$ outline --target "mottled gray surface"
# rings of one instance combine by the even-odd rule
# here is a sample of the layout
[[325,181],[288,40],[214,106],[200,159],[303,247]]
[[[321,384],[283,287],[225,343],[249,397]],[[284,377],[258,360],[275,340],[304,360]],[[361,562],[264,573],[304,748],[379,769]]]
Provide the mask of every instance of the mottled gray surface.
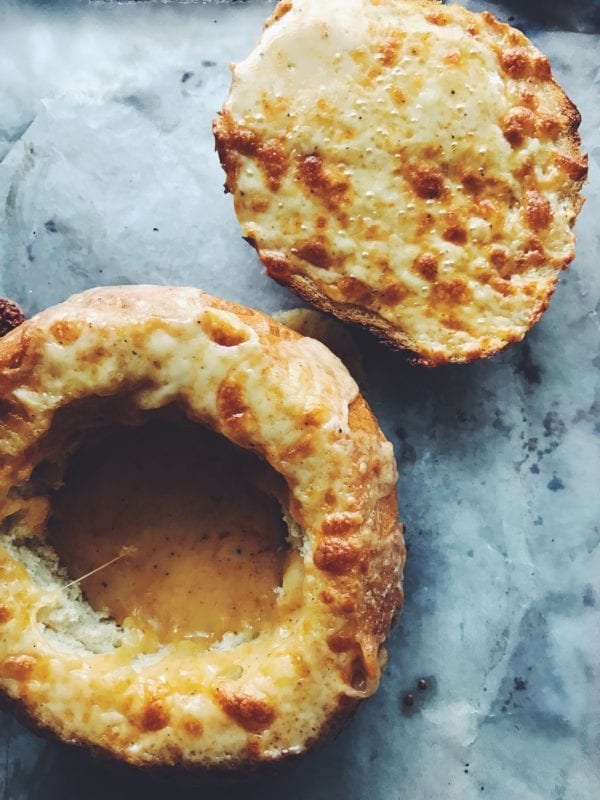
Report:
[[[398,799],[595,800],[600,796],[600,578],[598,245],[600,138],[598,3],[576,2],[487,4],[502,20],[512,16],[553,59],[555,73],[583,112],[583,135],[591,166],[586,205],[578,223],[578,256],[561,283],[550,309],[525,342],[490,362],[432,371],[408,367],[365,337],[359,337],[368,365],[370,402],[396,447],[401,473],[401,498],[409,548],[405,610],[391,640],[390,661],[381,689],[337,739],[285,772],[236,789],[185,790],[124,772],[110,772],[81,754],[36,738],[8,717],[0,716],[0,800],[193,797],[376,800]],[[243,4],[141,4],[5,2],[0,7],[0,292],[20,301],[29,313],[92,285],[139,281],[191,284],[271,312],[298,302],[263,276],[251,249],[242,243],[213,149],[209,122],[228,89],[228,62],[243,57],[255,39],[270,5],[260,0]],[[407,710],[401,700],[411,690],[416,703]],[[428,677],[428,690],[415,690],[416,679]]]

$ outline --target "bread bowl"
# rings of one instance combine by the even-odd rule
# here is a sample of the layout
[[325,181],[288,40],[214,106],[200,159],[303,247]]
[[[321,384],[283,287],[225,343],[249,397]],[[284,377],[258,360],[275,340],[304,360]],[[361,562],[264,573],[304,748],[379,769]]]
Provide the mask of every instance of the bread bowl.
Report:
[[408,352],[414,361],[427,366],[485,358],[521,339],[547,308],[560,272],[574,258],[573,224],[582,202],[579,193],[587,172],[587,161],[580,150],[578,111],[553,78],[549,62],[521,32],[487,14],[475,14],[458,5],[442,5],[432,0],[281,0],[268,21],[263,36],[247,58],[235,66],[230,94],[214,123],[216,145],[244,236],[256,249],[269,275],[319,308],[370,329],[390,347]]
[[[299,335],[259,312],[210,297],[196,289],[146,286],[91,289],[37,315],[0,340],[0,695],[28,724],[117,760],[140,767],[175,766],[196,769],[236,770],[280,761],[299,753],[337,727],[359,700],[375,692],[385,657],[384,641],[402,600],[401,577],[405,554],[396,501],[396,469],[392,450],[343,364],[317,341]],[[234,506],[246,478],[279,505],[279,517],[285,519],[287,542],[279,582],[262,594],[270,613],[249,614],[241,629],[224,631],[214,623],[208,633],[193,627],[166,635],[142,615],[101,607],[101,590],[92,608],[81,591],[80,573],[69,575],[57,553],[61,525],[77,505],[56,500],[70,480],[67,461],[92,442],[91,454],[97,454],[108,426],[117,426],[117,439],[146,433],[157,424],[170,436],[172,420],[190,441],[201,430],[194,456],[202,465],[209,436],[240,456],[242,466],[230,476],[228,502]],[[146,539],[131,541],[129,529],[119,529],[112,567],[109,558],[104,574],[133,558],[130,575],[150,567]],[[248,561],[247,571],[236,571],[234,581],[255,580],[259,562]],[[204,588],[204,597],[218,593],[218,579]],[[168,482],[168,461],[159,463]],[[74,540],[85,548],[85,531]]]

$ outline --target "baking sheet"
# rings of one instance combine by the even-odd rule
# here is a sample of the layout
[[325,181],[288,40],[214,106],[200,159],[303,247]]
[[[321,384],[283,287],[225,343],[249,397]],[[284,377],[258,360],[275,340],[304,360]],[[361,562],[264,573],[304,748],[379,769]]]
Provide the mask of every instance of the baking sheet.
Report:
[[[555,75],[583,113],[582,137],[591,162],[587,201],[577,224],[577,258],[562,280],[547,315],[520,345],[486,363],[427,370],[411,367],[364,336],[358,338],[366,361],[368,398],[395,447],[400,469],[400,497],[409,548],[405,610],[390,640],[390,661],[380,689],[338,738],[283,772],[243,786],[200,791],[173,787],[120,770],[116,773],[63,746],[41,740],[0,714],[0,796],[2,800],[187,796],[355,800],[457,798],[592,800],[600,796],[600,540],[598,248],[600,131],[599,2],[468,2],[520,27],[551,57]],[[299,305],[294,297],[265,278],[252,250],[242,241],[213,148],[210,123],[229,87],[228,64],[247,54],[273,4],[264,0],[232,3],[4,2],[0,7],[0,293],[20,302],[28,315],[81,289],[100,284],[147,282],[189,284],[270,312]],[[428,690],[415,689],[420,677],[428,678]],[[414,706],[404,706],[406,692],[414,694]]]

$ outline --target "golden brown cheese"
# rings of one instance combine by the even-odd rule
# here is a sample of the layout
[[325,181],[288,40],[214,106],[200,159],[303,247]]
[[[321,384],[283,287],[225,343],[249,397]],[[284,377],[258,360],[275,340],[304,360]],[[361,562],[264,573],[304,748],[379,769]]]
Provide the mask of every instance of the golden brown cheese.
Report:
[[256,248],[270,276],[328,312],[369,327],[391,346],[411,350],[422,364],[462,362],[489,355],[522,338],[547,307],[561,269],[567,266],[574,256],[573,224],[581,203],[578,192],[587,174],[587,161],[579,151],[579,113],[553,79],[548,61],[520,32],[495,20],[489,13],[475,14],[456,5],[442,6],[428,0],[295,0],[278,5],[253,53],[235,68],[230,95],[214,124],[217,147],[244,235]]
[[[375,691],[385,658],[384,641],[402,598],[400,582],[405,553],[397,516],[396,469],[392,451],[352,379],[339,360],[319,342],[296,334],[263,314],[210,297],[195,289],[131,286],[92,290],[38,315],[0,341],[0,692],[29,722],[68,741],[81,743],[135,765],[169,764],[231,768],[278,760],[301,752],[346,716],[357,701]],[[113,425],[141,425],[149,416],[174,410],[260,456],[277,473],[285,491],[282,501],[290,548],[272,613],[251,621],[251,636],[235,628],[218,640],[194,636],[159,637],[151,627],[125,617],[120,624],[93,612],[57,564],[46,535],[51,504],[48,491],[61,483],[51,471],[81,432]],[[187,619],[193,634],[200,620]]]

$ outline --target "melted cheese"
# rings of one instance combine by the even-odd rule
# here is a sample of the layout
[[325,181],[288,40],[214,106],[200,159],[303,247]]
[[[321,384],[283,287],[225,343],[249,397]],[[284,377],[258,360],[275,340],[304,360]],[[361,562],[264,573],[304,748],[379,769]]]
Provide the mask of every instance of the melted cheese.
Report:
[[486,15],[475,15],[457,6],[441,7],[425,0],[374,2],[364,0],[296,0],[282,5],[254,51],[235,68],[231,93],[214,130],[239,219],[273,277],[298,289],[289,276],[302,275],[343,315],[344,306],[357,305],[373,313],[426,361],[463,360],[491,353],[522,336],[546,305],[559,272],[573,257],[572,225],[580,203],[575,195],[585,175],[586,163],[577,149],[577,114],[551,78],[547,60],[518,32]]
[[[34,720],[69,741],[82,741],[130,763],[232,766],[279,759],[302,750],[378,684],[383,642],[401,599],[399,583],[405,557],[395,495],[396,472],[393,454],[343,364],[319,342],[301,337],[262,314],[185,288],[130,286],[91,290],[40,314],[0,341],[0,596],[0,691],[21,703]],[[48,485],[56,484],[33,469],[70,450],[73,435],[115,424],[138,425],[149,415],[168,416],[174,411],[225,436],[244,465],[249,451],[258,452],[277,474],[289,530],[290,554],[282,564],[280,515],[269,499],[279,491],[251,457],[250,471],[236,471],[228,460],[190,484],[198,448],[204,464],[214,450],[194,447],[206,435],[200,430],[182,449],[176,437],[165,442],[164,463],[144,463],[146,427],[131,432],[120,442],[110,438],[75,465],[59,498],[55,497],[53,539],[74,573],[114,556],[117,545],[137,545],[140,559],[111,565],[84,587],[95,605],[109,607],[124,622],[122,627],[93,613],[60,569],[55,555],[45,544]],[[252,548],[252,561],[217,547],[223,523],[241,526],[232,540]],[[227,482],[234,498],[218,517],[211,496]],[[166,540],[177,528],[185,558],[165,550]],[[173,505],[162,503],[160,477],[176,494]],[[132,506],[125,514],[115,512],[125,489]],[[245,628],[248,635],[219,637],[225,628]],[[137,483],[138,474],[151,485],[150,497]],[[210,605],[195,582],[199,577],[211,596]],[[156,583],[154,564],[161,565],[163,587]],[[210,533],[203,545],[195,539],[198,530]],[[187,590],[192,586],[198,607],[192,609]],[[213,557],[213,576],[204,559]],[[173,564],[178,576],[165,575]],[[210,640],[196,636],[200,627]]]

